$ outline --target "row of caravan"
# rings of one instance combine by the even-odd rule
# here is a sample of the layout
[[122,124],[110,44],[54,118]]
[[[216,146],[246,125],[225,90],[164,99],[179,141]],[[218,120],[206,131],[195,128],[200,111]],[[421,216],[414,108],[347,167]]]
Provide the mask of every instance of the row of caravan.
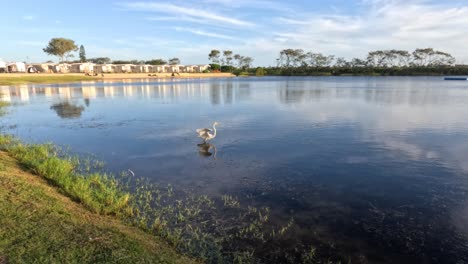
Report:
[[58,64],[48,63],[35,63],[27,64],[23,62],[16,62],[6,63],[0,59],[0,72],[32,72],[55,73],[98,73],[96,74],[105,73],[200,73],[210,68],[210,65],[144,65],[122,64],[105,64],[83,63],[62,63]]
[[183,65],[144,65],[122,64],[105,64],[83,63],[75,63],[69,64],[65,63],[59,64],[46,64],[32,64],[36,70],[40,72],[53,73],[127,73],[200,73],[210,68],[210,65],[191,65],[187,66]]
[[0,73],[11,72],[34,72],[34,70],[32,66],[30,65],[26,65],[25,63],[21,62],[10,62],[8,63],[0,59]]

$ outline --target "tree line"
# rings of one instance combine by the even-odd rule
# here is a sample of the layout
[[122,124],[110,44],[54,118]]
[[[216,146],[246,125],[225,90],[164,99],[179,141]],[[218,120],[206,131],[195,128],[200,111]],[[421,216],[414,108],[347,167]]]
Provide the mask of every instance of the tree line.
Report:
[[450,66],[454,64],[456,60],[453,56],[448,53],[436,50],[432,48],[426,48],[422,49],[418,48],[412,52],[401,50],[379,50],[368,52],[366,59],[354,58],[348,61],[341,57],[337,57],[333,55],[325,55],[321,53],[307,52],[301,49],[287,49],[281,50],[277,62],[277,67],[364,67],[421,67]]
[[[47,46],[42,50],[49,55],[57,56],[59,58],[59,62],[90,62],[98,64],[107,64],[111,63],[116,64],[136,64],[163,65],[167,64],[174,65],[180,64],[181,62],[179,58],[169,58],[168,60],[160,59],[154,59],[146,61],[144,60],[114,60],[114,61],[107,57],[87,58],[85,49],[83,45],[81,45],[78,47],[74,40],[63,38],[52,38],[49,42]],[[79,60],[74,60],[70,61],[74,56],[73,52],[75,52],[78,51],[79,55]]]
[[[347,60],[341,57],[297,49],[284,49],[279,52],[279,56],[276,60],[276,66],[264,68],[251,68],[254,58],[247,56],[243,56],[230,50],[221,51],[216,49],[211,50],[208,57],[212,71],[230,72],[235,74],[266,75],[417,75],[458,74],[463,75],[468,73],[468,66],[460,65],[454,65],[456,60],[451,54],[431,48],[418,48],[411,52],[403,50],[380,50],[370,51],[365,58],[354,58]],[[91,62],[99,64],[138,64],[161,65],[169,64],[176,65],[181,63],[180,58],[141,60],[112,60],[107,57],[87,58],[85,49],[83,45],[77,46],[73,40],[62,38],[53,38],[43,50],[46,54],[57,56],[61,62],[69,62],[69,59],[74,57],[73,52],[79,51],[79,60],[70,62]]]
[[220,50],[212,49],[208,55],[208,59],[213,63],[210,65],[212,70],[219,70],[223,72],[232,72],[236,70],[244,70],[250,68],[252,63],[254,59],[248,56],[243,56],[239,54],[235,54],[230,50],[218,51]]
[[[468,74],[468,66],[464,65],[455,65],[456,60],[451,54],[431,48],[418,48],[411,52],[403,50],[382,50],[370,51],[365,58],[353,58],[350,60],[332,55],[312,52],[307,52],[301,49],[284,49],[280,51],[276,67],[272,67],[264,68],[262,72],[267,75],[300,76],[327,75],[463,75]],[[252,76],[258,71],[258,69],[250,69],[249,72]]]

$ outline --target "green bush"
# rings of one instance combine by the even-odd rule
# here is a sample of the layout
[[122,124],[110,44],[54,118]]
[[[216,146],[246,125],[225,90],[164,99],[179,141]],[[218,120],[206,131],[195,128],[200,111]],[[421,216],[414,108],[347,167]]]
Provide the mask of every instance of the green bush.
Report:
[[221,72],[233,72],[235,69],[236,68],[232,66],[228,66],[225,65],[221,66]]
[[212,71],[216,71],[221,69],[221,66],[218,64],[210,64],[210,68]]
[[264,76],[265,74],[265,72],[263,68],[261,67],[257,67],[256,69],[255,76]]

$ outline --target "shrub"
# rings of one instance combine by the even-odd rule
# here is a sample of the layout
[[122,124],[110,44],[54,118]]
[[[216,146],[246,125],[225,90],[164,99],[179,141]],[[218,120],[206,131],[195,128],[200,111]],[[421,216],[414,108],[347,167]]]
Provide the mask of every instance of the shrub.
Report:
[[257,67],[256,70],[255,75],[258,76],[264,76],[265,74],[264,69],[261,67]]

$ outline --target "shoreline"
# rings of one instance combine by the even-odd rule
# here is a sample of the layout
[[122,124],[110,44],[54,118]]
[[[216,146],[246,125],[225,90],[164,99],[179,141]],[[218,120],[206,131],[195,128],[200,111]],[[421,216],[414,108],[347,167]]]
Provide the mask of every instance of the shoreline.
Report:
[[199,78],[228,78],[235,77],[235,75],[231,73],[182,73],[179,75],[174,76],[170,73],[157,74],[157,76],[149,76],[149,73],[113,73],[95,76],[86,76],[82,73],[57,74],[53,73],[52,74],[46,73],[33,74],[27,73],[0,73],[0,86],[7,86],[29,84],[42,84],[65,83],[69,83],[83,81],[93,81],[114,80],[137,79],[159,79],[174,78],[178,79]]

